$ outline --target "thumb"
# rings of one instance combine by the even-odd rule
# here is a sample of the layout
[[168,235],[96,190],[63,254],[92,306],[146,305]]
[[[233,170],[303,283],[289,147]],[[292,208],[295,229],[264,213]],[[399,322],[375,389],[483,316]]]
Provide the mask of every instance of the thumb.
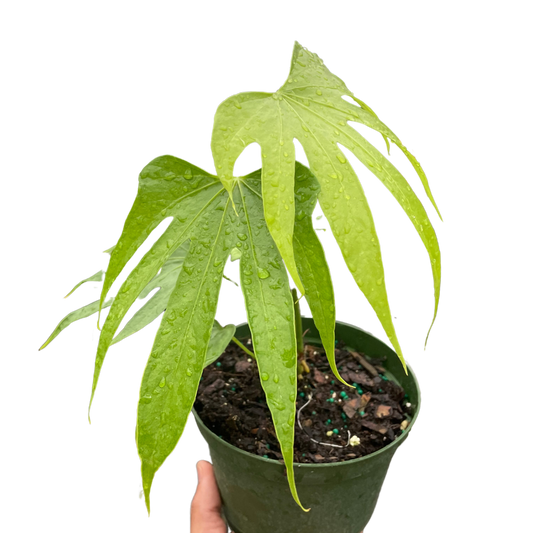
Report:
[[198,485],[197,489],[191,504],[191,533],[227,533],[227,527],[224,521],[221,517],[221,501],[212,466],[208,461],[201,461],[197,463]]

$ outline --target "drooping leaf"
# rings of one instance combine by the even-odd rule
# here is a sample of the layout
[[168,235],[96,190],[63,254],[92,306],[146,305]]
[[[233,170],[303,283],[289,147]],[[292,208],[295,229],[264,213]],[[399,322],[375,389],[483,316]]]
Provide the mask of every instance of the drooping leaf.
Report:
[[77,289],[83,284],[87,282],[98,281],[102,281],[104,275],[104,271],[100,269],[100,271],[85,279],[76,284],[71,290],[64,298],[66,298],[69,296]]
[[[435,235],[424,208],[401,174],[385,157],[347,123],[359,122],[375,129],[398,145],[413,164],[432,200],[425,176],[420,166],[395,135],[381,122],[370,108],[355,98],[342,81],[328,70],[320,59],[296,43],[289,78],[276,93],[242,93],[225,100],[217,109],[212,138],[212,149],[218,174],[225,186],[230,190],[234,183],[233,170],[236,160],[247,145],[257,141],[262,149],[262,194],[267,224],[295,282],[297,277],[291,268],[294,263],[292,218],[294,214],[294,138],[298,139],[303,146],[313,172],[321,186],[319,201],[354,279],[374,309],[399,356],[404,361],[389,310],[380,248],[371,212],[359,180],[339,146],[347,147],[391,191],[414,224],[430,255],[434,278],[436,314],[440,289],[440,255]],[[345,95],[353,98],[360,106],[349,103],[342,99]]]
[[[294,501],[306,512],[298,497],[294,480],[293,460],[294,452],[294,426],[296,414],[297,370],[296,332],[293,300],[287,270],[267,228],[262,207],[260,173],[256,171],[243,180],[238,181],[233,201],[239,215],[240,226],[237,235],[242,242],[238,274],[242,289],[245,317],[249,325],[259,374],[287,471],[287,479]],[[295,223],[309,227],[319,247],[311,250],[325,256],[312,227],[312,213],[317,201],[315,192],[315,201],[309,210],[310,204],[299,206],[303,215]],[[324,332],[335,326],[335,311],[333,301],[324,304],[328,313],[321,315],[317,313],[318,325]],[[302,268],[304,286],[309,297],[316,297],[319,289],[324,291],[323,296],[328,298],[328,287],[316,287],[316,278],[310,277],[307,268]],[[309,178],[301,187],[308,186],[312,179],[309,169],[297,162],[298,174],[302,179]],[[326,262],[322,266],[317,257],[315,264],[324,268],[321,273],[320,281],[332,285]],[[317,187],[316,178],[311,186]],[[251,178],[257,174],[258,178]]]

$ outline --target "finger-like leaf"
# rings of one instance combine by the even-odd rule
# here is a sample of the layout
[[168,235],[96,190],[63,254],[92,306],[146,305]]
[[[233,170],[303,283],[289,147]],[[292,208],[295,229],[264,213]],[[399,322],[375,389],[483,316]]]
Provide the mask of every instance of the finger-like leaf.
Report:
[[[166,309],[170,295],[180,274],[184,259],[189,249],[189,241],[185,241],[171,256],[157,275],[144,287],[136,301],[136,307],[130,312],[131,318],[126,317],[126,324],[114,336],[110,346],[114,347],[128,340],[152,326]],[[38,354],[46,351],[54,341],[76,324],[89,319],[95,317],[100,307],[100,298],[95,299],[74,308],[61,315],[46,338],[37,348]],[[205,367],[220,357],[235,334],[235,326],[230,324],[223,326],[217,319],[213,326]],[[103,281],[105,274],[104,267],[100,267],[90,274],[75,281],[69,289],[63,295],[61,299],[64,303],[81,290],[85,285],[92,286],[95,291]],[[107,297],[101,309],[106,309],[114,303],[115,295]],[[111,247],[106,247],[107,253],[101,255],[110,255]]]
[[335,360],[335,304],[333,286],[329,269],[322,246],[312,224],[312,216],[320,190],[320,186],[314,175],[303,165],[296,163],[295,182],[296,214],[296,221],[294,229],[294,250],[296,262],[300,276],[306,290],[305,297],[308,303],[316,326],[318,330],[331,368],[335,376],[344,384],[351,387],[339,374]]
[[143,488],[148,512],[150,508],[150,491],[154,474],[174,448],[180,437],[193,404],[204,365],[213,324],[224,267],[233,243],[233,225],[230,219],[235,218],[229,197],[226,193],[218,197],[214,203],[209,219],[204,221],[191,239],[190,249],[160,325],[142,381],[137,421],[137,444],[142,464]]
[[254,178],[239,181],[240,203],[234,191],[234,199],[239,212],[240,227],[238,231],[242,253],[240,261],[241,282],[254,349],[261,380],[287,470],[287,476],[291,492],[296,502],[303,508],[299,500],[294,482],[293,461],[293,454],[297,367],[297,360],[293,300],[290,292],[289,281],[282,260],[268,231],[263,214],[263,203],[258,193],[246,184]]
[[[114,298],[111,298],[100,307],[100,300],[86,305],[70,313],[63,318],[46,341],[39,349],[39,351],[43,349],[59,335],[63,330],[74,322],[84,318],[86,318],[97,312],[102,308],[106,308],[110,306]],[[85,279],[77,283],[64,298],[68,297],[82,285],[87,282],[102,282],[104,275],[104,270],[100,270],[100,271]],[[111,253],[112,247],[108,250],[104,251],[104,253]]]
[[342,81],[328,70],[320,59],[296,43],[289,78],[276,93],[242,93],[228,99],[220,105],[216,113],[212,139],[212,149],[218,174],[227,187],[231,187],[235,161],[246,146],[254,142],[260,143],[263,158],[262,191],[266,220],[281,254],[295,280],[291,267],[294,263],[294,253],[285,249],[293,240],[293,225],[286,222],[292,215],[292,200],[294,193],[294,176],[289,170],[294,164],[293,138],[298,139],[304,148],[313,172],[321,186],[319,201],[354,279],[374,309],[399,356],[403,359],[390,314],[380,248],[371,213],[359,180],[340,148],[345,146],[390,189],[415,224],[430,254],[433,270],[437,310],[440,281],[440,254],[425,212],[402,176],[381,154],[349,126],[348,122],[359,122],[374,128],[399,146],[414,165],[431,199],[431,194],[421,167],[394,134],[382,124],[371,109],[360,101],[360,106],[343,101],[343,95],[355,98]]

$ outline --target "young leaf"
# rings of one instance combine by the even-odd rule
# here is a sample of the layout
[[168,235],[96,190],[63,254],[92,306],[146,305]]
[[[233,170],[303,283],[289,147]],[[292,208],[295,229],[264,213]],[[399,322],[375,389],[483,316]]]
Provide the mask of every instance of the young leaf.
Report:
[[212,331],[204,364],[204,368],[216,361],[225,350],[235,334],[236,328],[234,324],[230,324],[223,327],[215,320]]
[[63,298],[67,298],[69,296],[77,289],[83,284],[87,282],[98,281],[102,281],[104,273],[104,272],[105,271],[101,270],[100,271],[85,279],[76,284],[71,291]]
[[285,250],[293,239],[293,225],[286,222],[292,215],[292,200],[294,193],[294,174],[288,171],[294,164],[293,138],[298,139],[304,148],[313,172],[321,186],[319,201],[354,279],[374,309],[399,356],[403,360],[401,349],[397,340],[389,308],[380,249],[371,212],[359,180],[339,146],[345,146],[391,190],[415,225],[430,255],[433,270],[435,291],[435,310],[437,309],[440,286],[440,256],[434,232],[422,206],[401,175],[386,159],[349,125],[350,121],[361,122],[379,131],[401,147],[414,165],[429,195],[426,178],[419,165],[394,134],[383,125],[368,106],[359,101],[361,106],[350,104],[342,99],[345,94],[355,99],[342,81],[328,70],[320,59],[296,43],[289,78],[276,93],[241,93],[228,99],[220,105],[216,113],[212,139],[212,150],[219,176],[227,188],[231,186],[235,161],[247,145],[256,142],[260,144],[263,158],[262,191],[266,219],[275,241],[295,280],[290,265],[294,264],[294,254]]

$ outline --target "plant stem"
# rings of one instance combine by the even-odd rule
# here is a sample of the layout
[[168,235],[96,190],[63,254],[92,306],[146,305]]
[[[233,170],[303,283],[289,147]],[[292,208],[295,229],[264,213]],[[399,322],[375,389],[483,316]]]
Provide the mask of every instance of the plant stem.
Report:
[[302,334],[302,311],[303,313],[302,303],[298,299],[298,292],[295,287],[291,284],[291,291],[294,304],[294,316],[296,324],[296,346],[298,354],[298,358],[302,358],[304,351],[304,342]]
[[243,343],[234,337],[231,338],[231,339],[240,349],[246,353],[251,357],[254,359],[255,359],[255,354],[246,348]]

